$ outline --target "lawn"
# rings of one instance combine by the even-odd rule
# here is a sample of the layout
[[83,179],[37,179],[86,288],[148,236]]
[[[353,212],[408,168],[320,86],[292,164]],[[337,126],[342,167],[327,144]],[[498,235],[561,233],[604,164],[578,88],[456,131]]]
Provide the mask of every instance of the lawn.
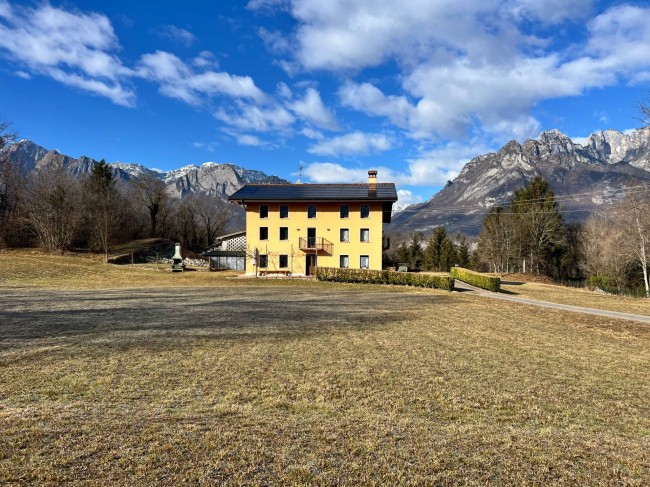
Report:
[[[89,282],[90,290],[32,288],[16,285],[3,269],[0,314],[0,483],[178,484],[183,483],[361,485],[647,484],[650,473],[650,327],[638,323],[563,312],[440,291],[293,281],[230,280],[216,273],[188,273],[173,285],[163,284],[178,275],[135,268],[130,275],[140,288],[126,290],[110,267],[88,261],[66,274],[65,282]],[[201,277],[197,287],[189,287],[187,276]],[[161,282],[145,277],[161,274]]]
[[525,298],[570,305],[642,315],[650,316],[650,299],[611,295],[583,289],[574,288],[553,284],[530,282],[519,282],[509,281],[507,277],[502,280],[501,287],[502,292]]

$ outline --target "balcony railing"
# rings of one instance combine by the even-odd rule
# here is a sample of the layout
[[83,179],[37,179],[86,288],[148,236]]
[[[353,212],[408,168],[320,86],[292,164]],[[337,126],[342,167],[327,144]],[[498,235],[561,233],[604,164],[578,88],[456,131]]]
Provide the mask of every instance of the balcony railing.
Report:
[[309,237],[305,238],[301,237],[299,239],[299,246],[300,250],[307,252],[321,252],[329,254],[332,254],[333,244],[329,241],[321,237]]

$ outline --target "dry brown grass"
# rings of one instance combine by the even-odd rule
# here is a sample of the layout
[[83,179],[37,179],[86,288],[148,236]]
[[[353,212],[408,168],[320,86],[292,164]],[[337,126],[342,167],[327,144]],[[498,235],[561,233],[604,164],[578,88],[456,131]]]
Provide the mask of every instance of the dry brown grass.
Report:
[[237,287],[91,290],[1,289],[0,311],[0,483],[180,484],[425,485],[489,484],[644,485],[650,477],[650,329],[647,325],[428,290],[280,281],[266,282],[241,280]]
[[573,288],[559,285],[530,282],[518,282],[510,285],[507,277],[502,281],[501,290],[517,296],[550,302],[584,307],[650,316],[650,299],[644,298],[636,298],[603,294],[585,289]]
[[[210,272],[205,268],[190,268],[185,272],[171,273],[171,265],[155,264],[117,265],[102,263],[103,256],[95,254],[69,254],[65,255],[51,254],[36,250],[15,250],[0,252],[0,286],[23,288],[80,289],[108,289],[154,287],[181,287],[259,285],[272,285],[276,279],[271,278],[262,283],[251,280],[246,281],[229,279],[242,276],[243,272],[230,271],[218,272]],[[324,285],[321,283],[311,282],[303,285]]]

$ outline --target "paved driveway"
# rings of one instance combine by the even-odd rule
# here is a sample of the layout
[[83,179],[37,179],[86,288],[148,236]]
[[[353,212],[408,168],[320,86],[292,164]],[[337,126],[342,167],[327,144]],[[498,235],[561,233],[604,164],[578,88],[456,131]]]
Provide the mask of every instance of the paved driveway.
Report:
[[491,298],[531,305],[545,307],[553,309],[583,313],[612,318],[617,318],[648,323],[650,323],[650,317],[641,315],[596,309],[548,302],[518,297],[487,291],[470,285],[456,279],[455,282],[455,290],[461,292]]

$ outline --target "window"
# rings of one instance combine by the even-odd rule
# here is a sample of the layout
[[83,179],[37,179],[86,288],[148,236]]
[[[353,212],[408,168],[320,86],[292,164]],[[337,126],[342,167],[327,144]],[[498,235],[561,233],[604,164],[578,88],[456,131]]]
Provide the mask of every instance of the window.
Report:
[[360,258],[360,268],[363,269],[368,269],[369,267],[369,256],[367,255],[361,255]]
[[369,206],[370,205],[364,204],[361,205],[360,214],[361,218],[369,218],[370,211]]
[[348,268],[349,266],[349,256],[347,255],[340,255],[340,268]]
[[316,218],[317,213],[317,209],[316,205],[308,205],[308,218]]
[[349,205],[340,205],[340,218],[345,219],[349,218]]
[[343,229],[340,229],[340,241],[343,242],[349,242],[349,229],[345,228],[341,228]]
[[285,255],[281,254],[280,256],[279,254],[279,267],[282,268],[288,268],[288,255],[284,254]]
[[369,229],[367,228],[362,228],[360,231],[360,241],[363,242],[369,242]]
[[268,227],[259,227],[259,239],[262,240],[268,240]]
[[288,227],[280,227],[279,232],[279,239],[284,241],[289,240],[289,231]]
[[268,206],[266,205],[260,205],[259,210],[259,215],[260,219],[264,219],[268,218]]
[[268,255],[266,254],[260,254],[259,257],[259,267],[262,268],[267,268],[268,266]]
[[280,205],[279,210],[279,215],[281,219],[285,219],[289,217],[289,206],[287,205]]

